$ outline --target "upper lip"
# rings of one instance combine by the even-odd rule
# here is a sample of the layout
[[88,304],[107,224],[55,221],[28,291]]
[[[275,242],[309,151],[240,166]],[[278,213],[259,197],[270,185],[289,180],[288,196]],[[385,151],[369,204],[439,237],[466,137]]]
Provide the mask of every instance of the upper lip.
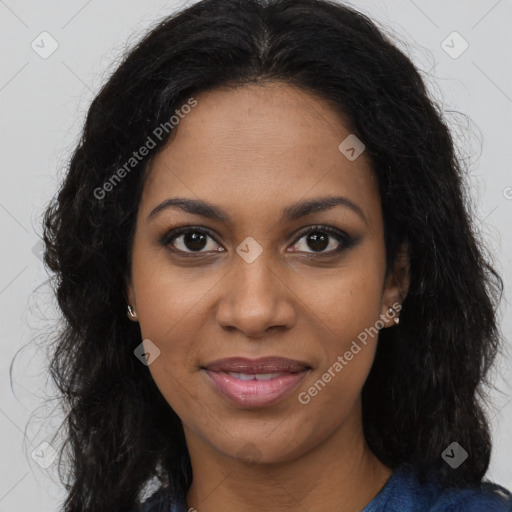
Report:
[[241,373],[250,374],[264,373],[285,372],[294,373],[310,369],[310,366],[305,362],[274,356],[255,359],[251,359],[242,357],[235,357],[220,359],[209,363],[203,367],[210,371],[220,372],[220,371]]

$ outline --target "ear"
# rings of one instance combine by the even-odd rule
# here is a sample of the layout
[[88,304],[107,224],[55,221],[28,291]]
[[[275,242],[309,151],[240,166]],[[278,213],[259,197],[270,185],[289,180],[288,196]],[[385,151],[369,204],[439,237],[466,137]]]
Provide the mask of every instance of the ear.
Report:
[[[404,243],[401,247],[389,272],[386,278],[382,295],[381,312],[381,318],[384,323],[384,327],[391,327],[396,325],[395,319],[399,319],[399,312],[402,308],[402,304],[406,297],[409,289],[410,281],[410,261],[408,244]],[[394,309],[394,313],[390,311],[390,308]]]

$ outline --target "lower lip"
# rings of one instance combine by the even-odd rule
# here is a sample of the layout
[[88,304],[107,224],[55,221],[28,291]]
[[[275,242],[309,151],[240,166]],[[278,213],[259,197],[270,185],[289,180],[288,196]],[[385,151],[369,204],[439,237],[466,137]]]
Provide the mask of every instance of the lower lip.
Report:
[[290,393],[302,380],[308,372],[308,369],[297,373],[291,373],[265,381],[251,380],[239,380],[224,372],[215,372],[204,369],[203,370],[213,383],[218,391],[237,405],[247,407],[263,407],[274,403]]

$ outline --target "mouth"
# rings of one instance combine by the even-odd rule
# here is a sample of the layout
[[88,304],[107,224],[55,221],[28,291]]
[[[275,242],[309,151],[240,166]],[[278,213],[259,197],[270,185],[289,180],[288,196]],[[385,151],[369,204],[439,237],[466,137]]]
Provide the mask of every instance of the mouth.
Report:
[[267,357],[254,360],[243,358],[231,358],[214,361],[201,368],[201,370],[213,385],[214,389],[232,403],[244,407],[261,407],[273,404],[292,392],[312,369],[310,365],[305,362],[278,357]]

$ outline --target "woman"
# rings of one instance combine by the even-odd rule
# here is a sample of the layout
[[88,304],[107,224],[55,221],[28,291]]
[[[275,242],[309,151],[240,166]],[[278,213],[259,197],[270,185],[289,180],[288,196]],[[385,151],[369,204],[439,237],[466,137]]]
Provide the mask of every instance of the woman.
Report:
[[135,511],[149,493],[141,511],[307,510],[312,511],[512,511],[512,497],[505,489],[483,480],[491,454],[489,430],[478,396],[501,342],[495,313],[503,281],[484,257],[465,202],[463,173],[448,130],[412,63],[364,16],[340,4],[317,0],[204,0],[162,21],[130,52],[94,100],[63,186],[45,217],[46,264],[57,276],[57,297],[66,322],[52,364],[52,374],[64,395],[69,458],[67,512]]

